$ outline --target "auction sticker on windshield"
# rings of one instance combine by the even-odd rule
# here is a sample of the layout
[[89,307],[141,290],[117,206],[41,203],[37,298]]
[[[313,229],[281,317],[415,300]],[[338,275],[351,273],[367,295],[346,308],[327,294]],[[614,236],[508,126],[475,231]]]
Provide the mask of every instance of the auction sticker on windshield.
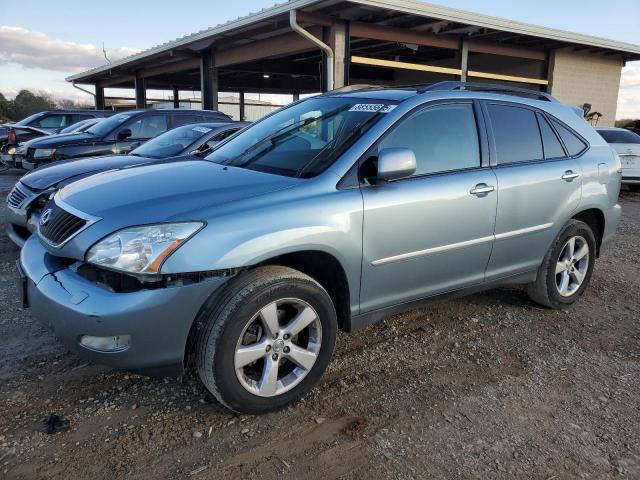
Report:
[[382,113],[388,113],[394,109],[397,105],[375,104],[354,104],[349,110],[349,112],[359,112]]
[[200,127],[195,127],[191,130],[193,131],[205,134],[211,131],[212,129],[206,127],[202,127],[198,126]]

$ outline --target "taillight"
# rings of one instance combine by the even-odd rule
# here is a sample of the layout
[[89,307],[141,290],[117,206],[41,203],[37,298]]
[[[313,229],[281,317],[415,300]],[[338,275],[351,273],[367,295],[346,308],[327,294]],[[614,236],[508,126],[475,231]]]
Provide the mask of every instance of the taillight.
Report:
[[16,132],[15,128],[11,127],[8,130],[7,143],[10,144],[15,144],[16,142]]

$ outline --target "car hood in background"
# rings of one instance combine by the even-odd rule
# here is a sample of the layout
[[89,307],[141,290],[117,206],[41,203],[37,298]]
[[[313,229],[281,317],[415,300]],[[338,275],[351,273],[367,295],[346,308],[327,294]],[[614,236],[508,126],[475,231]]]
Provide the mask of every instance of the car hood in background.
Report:
[[67,145],[74,145],[86,143],[91,143],[100,137],[91,134],[82,132],[83,133],[76,133],[59,135],[53,135],[43,138],[32,140],[29,146],[31,148],[55,148]]
[[207,209],[238,200],[265,194],[299,184],[303,180],[235,167],[228,167],[205,160],[174,160],[101,173],[74,182],[59,191],[59,199],[79,211],[102,218],[111,224],[129,225],[142,224],[176,219],[187,220],[191,212],[198,212],[198,216],[205,215]]
[[34,190],[43,190],[73,178],[92,174],[104,171],[148,163],[156,160],[145,157],[130,156],[122,155],[111,155],[107,156],[93,157],[60,161],[40,167],[24,176],[20,179],[21,183]]

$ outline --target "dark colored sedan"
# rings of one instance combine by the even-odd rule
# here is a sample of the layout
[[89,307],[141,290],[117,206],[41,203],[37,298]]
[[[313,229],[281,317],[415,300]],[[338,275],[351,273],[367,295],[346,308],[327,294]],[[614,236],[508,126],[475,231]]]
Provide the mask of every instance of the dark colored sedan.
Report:
[[209,153],[215,145],[246,126],[249,122],[218,122],[186,125],[167,132],[151,140],[133,151],[128,155],[116,155],[85,158],[61,161],[43,166],[21,178],[16,184],[8,196],[9,218],[7,233],[10,239],[21,247],[27,238],[37,229],[41,210],[51,196],[60,188],[79,179],[104,171],[117,169],[161,161],[169,157],[191,159],[195,156],[203,157]]
[[60,137],[45,137],[32,142],[26,152],[20,157],[15,154],[15,162],[37,166],[55,161],[83,157],[116,154],[127,154],[147,141],[171,129],[187,124],[203,122],[228,122],[233,120],[227,115],[216,111],[198,110],[168,110],[136,110],[119,113],[95,125],[84,132]]

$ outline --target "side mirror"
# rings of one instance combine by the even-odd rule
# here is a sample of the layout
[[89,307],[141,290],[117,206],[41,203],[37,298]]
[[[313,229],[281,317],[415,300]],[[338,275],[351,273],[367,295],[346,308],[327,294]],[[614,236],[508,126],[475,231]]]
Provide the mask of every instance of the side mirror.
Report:
[[127,128],[126,128],[119,131],[117,136],[119,140],[124,140],[131,137],[132,136],[132,132],[131,129]]
[[416,158],[414,153],[411,149],[403,148],[386,148],[381,151],[378,156],[377,167],[377,173],[376,180],[384,182],[409,177],[415,173],[417,166]]

